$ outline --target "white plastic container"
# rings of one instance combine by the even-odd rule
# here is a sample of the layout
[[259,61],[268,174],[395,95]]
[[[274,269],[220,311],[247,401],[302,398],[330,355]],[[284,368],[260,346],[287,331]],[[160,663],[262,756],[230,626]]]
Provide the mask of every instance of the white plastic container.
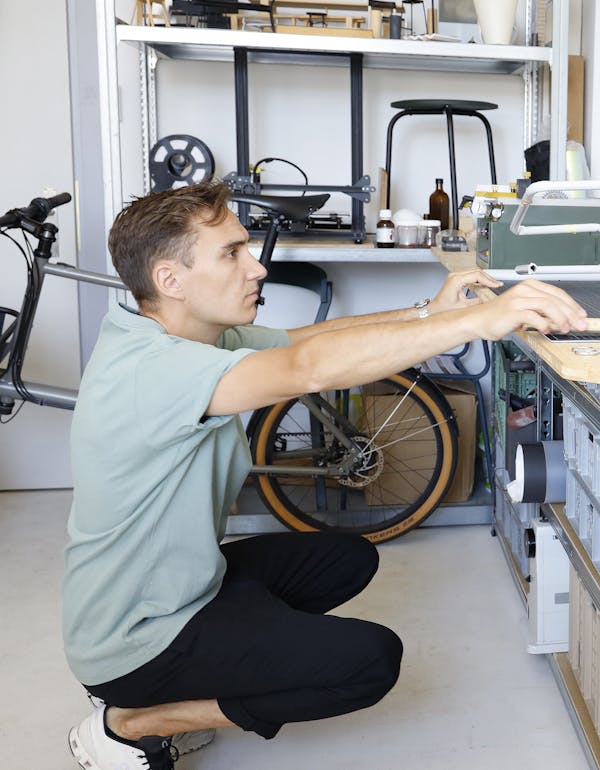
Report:
[[399,220],[396,227],[397,233],[397,246],[401,248],[413,248],[419,246],[418,234],[420,221],[419,219],[405,220]]

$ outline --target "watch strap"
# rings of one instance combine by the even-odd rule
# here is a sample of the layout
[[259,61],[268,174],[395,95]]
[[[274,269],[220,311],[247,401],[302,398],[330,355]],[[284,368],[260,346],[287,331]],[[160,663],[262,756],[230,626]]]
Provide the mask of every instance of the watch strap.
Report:
[[419,318],[425,318],[429,316],[429,305],[431,301],[430,298],[426,298],[414,303],[414,307],[416,308]]

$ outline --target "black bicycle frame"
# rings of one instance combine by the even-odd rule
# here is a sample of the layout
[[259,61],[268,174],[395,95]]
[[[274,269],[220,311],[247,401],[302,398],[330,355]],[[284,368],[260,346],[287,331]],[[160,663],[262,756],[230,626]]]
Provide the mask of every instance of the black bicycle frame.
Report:
[[[9,414],[16,399],[68,410],[74,410],[78,391],[39,383],[20,381],[21,368],[28,344],[41,292],[46,274],[126,291],[126,285],[117,277],[80,269],[62,263],[51,263],[52,249],[58,230],[55,225],[44,220],[54,205],[62,205],[70,200],[70,195],[64,193],[49,199],[37,198],[26,209],[15,209],[0,218],[0,226],[18,227],[37,239],[38,245],[34,251],[30,282],[19,312],[3,311],[16,317],[10,340],[5,342],[4,358],[8,354],[8,367],[0,372],[0,409]],[[330,195],[291,197],[265,197],[233,194],[230,199],[241,204],[256,205],[267,211],[271,220],[261,248],[260,263],[268,268],[280,229],[286,218],[302,218],[323,206]],[[258,304],[265,301],[259,296]]]
[[[31,287],[33,295],[31,300],[24,299],[14,327],[12,346],[18,344],[24,353],[27,347],[35,314],[46,275],[51,275],[126,291],[126,286],[116,277],[79,269],[65,264],[50,263],[47,256],[34,254]],[[39,383],[23,381],[23,385],[27,393],[34,397],[31,400],[39,404],[73,411],[76,402],[78,391]],[[0,376],[0,400],[23,400],[21,394],[12,379],[10,365]],[[25,328],[25,310],[29,310],[30,320],[29,327]],[[15,351],[11,351],[9,359]]]

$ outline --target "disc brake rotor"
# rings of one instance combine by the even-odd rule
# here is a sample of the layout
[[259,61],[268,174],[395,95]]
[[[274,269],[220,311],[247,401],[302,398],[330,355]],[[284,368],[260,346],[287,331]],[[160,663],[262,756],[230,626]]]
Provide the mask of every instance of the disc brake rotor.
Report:
[[367,486],[379,477],[383,470],[384,464],[383,452],[369,438],[361,436],[355,436],[353,441],[361,451],[361,460],[360,465],[352,470],[350,476],[338,479],[339,484],[356,488],[362,488]]

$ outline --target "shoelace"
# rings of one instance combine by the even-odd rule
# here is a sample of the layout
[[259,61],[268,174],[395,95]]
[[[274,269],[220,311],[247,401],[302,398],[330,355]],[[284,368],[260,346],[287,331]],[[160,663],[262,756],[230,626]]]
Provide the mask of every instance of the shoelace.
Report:
[[161,741],[160,746],[148,746],[148,739],[144,738],[140,740],[142,752],[138,754],[139,758],[144,760],[144,766],[151,770],[173,770],[175,761],[179,760],[179,752],[177,748],[171,745],[171,738],[166,738]]

